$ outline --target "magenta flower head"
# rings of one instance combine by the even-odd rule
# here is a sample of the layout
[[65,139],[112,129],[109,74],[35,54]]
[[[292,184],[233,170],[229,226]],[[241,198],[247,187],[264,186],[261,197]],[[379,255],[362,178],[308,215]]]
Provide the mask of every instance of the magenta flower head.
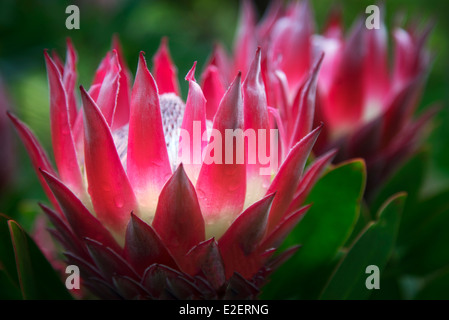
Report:
[[[431,58],[426,45],[431,28],[420,29],[416,26],[407,29],[397,28],[393,31],[394,55],[389,59],[388,36],[385,24],[381,22],[379,29],[367,29],[364,20],[356,21],[351,31],[345,37],[338,13],[332,15],[323,34],[316,33],[309,1],[291,1],[284,7],[280,1],[273,1],[262,19],[256,24],[255,12],[251,1],[243,1],[240,20],[235,42],[233,57],[227,59],[234,69],[248,70],[249,53],[255,46],[262,46],[264,54],[262,70],[269,106],[274,108],[279,116],[279,127],[284,133],[284,139],[290,145],[305,135],[314,124],[323,122],[325,125],[314,149],[315,154],[322,154],[334,148],[339,149],[335,162],[358,157],[366,159],[368,173],[367,192],[369,193],[401,163],[415,151],[429,121],[435,113],[435,107],[415,119],[415,114],[430,66]],[[225,70],[222,55],[217,48],[209,62],[220,70]],[[211,82],[211,75],[206,79]]]
[[413,27],[408,29],[396,28],[393,32],[394,52],[390,67],[387,29],[382,22],[379,29],[367,29],[363,21],[357,21],[345,38],[338,16],[334,16],[330,21],[323,35],[314,37],[316,46],[324,51],[325,55],[318,83],[318,97],[317,108],[318,120],[326,121],[327,127],[315,149],[320,153],[337,146],[341,149],[336,159],[345,159],[355,157],[362,157],[366,160],[368,171],[368,192],[377,185],[416,150],[419,140],[423,135],[425,126],[435,113],[436,107],[415,119],[414,114],[417,108],[430,65],[431,57],[426,47],[426,43],[431,29],[430,26],[423,30]]
[[276,118],[268,109],[261,69],[261,49],[253,51],[253,60],[243,80],[239,72],[223,91],[215,90],[218,106],[212,111],[206,107],[207,103],[202,90],[195,80],[195,64],[186,77],[190,87],[185,104],[180,96],[176,70],[167,48],[167,43],[164,39],[153,60],[153,73],[149,72],[143,53],[140,54],[137,72],[133,83],[117,43],[101,62],[89,91],[80,86],[82,106],[78,106],[75,93],[77,56],[69,40],[65,65],[56,55],[51,57],[45,52],[50,92],[51,133],[56,170],[52,165],[31,131],[14,116],[9,114],[29,153],[40,180],[54,208],[41,205],[55,227],[51,234],[62,244],[67,262],[80,268],[84,286],[100,298],[181,298],[254,298],[272,270],[294,252],[296,247],[274,256],[275,251],[289,232],[299,221],[308,208],[302,203],[324,168],[332,159],[334,151],[316,159],[304,172],[305,164],[321,129],[321,125],[291,146],[285,145],[275,129]]

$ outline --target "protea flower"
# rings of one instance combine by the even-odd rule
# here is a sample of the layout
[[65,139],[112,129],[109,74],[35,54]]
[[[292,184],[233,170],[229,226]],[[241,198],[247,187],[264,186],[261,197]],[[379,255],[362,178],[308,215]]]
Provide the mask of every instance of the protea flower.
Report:
[[324,34],[315,38],[317,46],[325,51],[325,56],[318,84],[319,98],[317,116],[319,121],[325,121],[328,125],[315,149],[320,153],[336,146],[340,149],[337,160],[355,157],[362,157],[366,160],[368,172],[367,190],[370,192],[401,163],[415,151],[419,141],[423,136],[426,125],[438,109],[432,108],[414,120],[414,114],[418,106],[429,68],[431,59],[426,44],[430,31],[430,26],[423,30],[413,27],[409,29],[397,28],[393,31],[393,39],[395,47],[391,70],[389,66],[387,29],[382,22],[380,29],[366,29],[363,21],[357,21],[345,40],[338,17],[334,17],[330,22]]
[[[64,248],[67,263],[77,265],[81,270],[83,285],[100,298],[208,298],[255,298],[269,273],[295,251],[296,247],[275,256],[275,250],[308,209],[302,202],[335,152],[330,152],[319,158],[304,171],[305,163],[321,129],[320,125],[293,145],[279,163],[265,163],[258,158],[252,163],[249,143],[245,143],[244,161],[238,163],[236,154],[238,143],[217,140],[217,134],[226,135],[225,130],[267,130],[274,127],[275,120],[269,115],[261,72],[261,51],[258,49],[243,83],[239,72],[224,93],[212,118],[206,117],[206,100],[194,77],[195,64],[186,77],[190,87],[185,104],[180,97],[176,71],[164,40],[154,59],[153,77],[141,52],[134,82],[131,89],[131,79],[117,43],[100,64],[90,90],[80,87],[82,107],[77,106],[75,93],[77,55],[69,40],[65,66],[56,55],[51,57],[45,52],[50,91],[50,107],[53,150],[57,169],[55,170],[32,132],[14,116],[10,116],[29,153],[40,180],[54,208],[42,207],[56,228],[51,232]],[[257,150],[280,150],[274,133],[267,139],[256,136]],[[203,139],[193,139],[186,145],[185,134],[195,137],[198,131]],[[199,162],[195,160],[197,148],[201,150]],[[268,174],[260,175],[261,169],[268,169]],[[227,161],[230,149],[232,161]],[[227,152],[218,153],[219,147]]]
[[[217,45],[209,64],[226,76],[226,69],[248,70],[249,53],[255,46],[261,46],[266,54],[263,59],[263,74],[269,105],[279,111],[279,129],[284,132],[284,140],[293,143],[305,135],[310,129],[313,121],[326,124],[313,151],[318,155],[337,147],[336,162],[357,157],[365,158],[368,172],[367,195],[401,163],[415,151],[429,121],[437,110],[433,108],[415,120],[414,116],[426,78],[431,59],[426,44],[431,28],[419,29],[416,25],[408,29],[397,28],[393,31],[394,55],[390,68],[387,30],[383,21],[379,29],[367,29],[363,20],[357,20],[348,36],[344,37],[339,14],[333,13],[322,35],[316,33],[311,10],[307,1],[291,1],[285,8],[280,1],[273,1],[267,12],[260,22],[256,23],[255,12],[251,1],[244,0],[232,58],[228,57]],[[208,83],[204,82],[206,97],[212,95],[206,91]],[[316,111],[314,101],[316,89],[317,103]]]

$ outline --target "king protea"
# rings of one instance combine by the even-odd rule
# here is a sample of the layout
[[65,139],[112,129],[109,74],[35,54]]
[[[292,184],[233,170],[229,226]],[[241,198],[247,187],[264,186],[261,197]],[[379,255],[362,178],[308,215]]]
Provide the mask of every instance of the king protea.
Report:
[[431,58],[426,46],[431,27],[421,30],[415,26],[408,29],[398,27],[393,30],[394,55],[390,64],[387,29],[382,21],[379,29],[366,29],[364,21],[357,21],[345,38],[338,14],[331,19],[323,35],[314,37],[315,45],[324,51],[325,55],[318,83],[317,121],[326,121],[327,126],[315,149],[319,154],[337,146],[340,150],[336,158],[338,160],[362,156],[366,161],[368,173],[367,188],[368,195],[405,160],[416,150],[423,136],[426,125],[433,116],[438,108],[432,108],[415,119],[415,115],[430,66]]
[[[292,145],[283,145],[283,139],[267,139],[265,147],[285,154],[281,161],[269,168],[271,174],[261,176],[260,169],[268,166],[259,160],[250,164],[247,144],[244,163],[225,162],[225,153],[218,155],[221,163],[206,163],[202,157],[199,164],[181,152],[180,131],[188,132],[192,138],[196,129],[206,137],[211,130],[225,135],[225,130],[267,130],[276,126],[276,116],[269,112],[261,71],[261,50],[257,51],[243,81],[239,72],[218,99],[218,107],[212,112],[206,108],[206,101],[201,88],[194,79],[195,64],[186,77],[190,87],[185,104],[180,96],[176,70],[164,40],[153,60],[153,73],[149,72],[143,53],[140,54],[136,75],[133,83],[117,43],[102,61],[89,90],[80,87],[82,105],[78,106],[75,92],[77,55],[69,40],[65,65],[57,55],[45,54],[50,91],[50,118],[55,169],[31,131],[13,115],[9,115],[24,143],[53,208],[41,205],[55,227],[51,232],[64,248],[67,263],[77,265],[81,270],[82,284],[100,298],[255,298],[270,271],[293,253],[296,247],[274,256],[276,249],[308,209],[302,202],[334,154],[330,152],[319,158],[304,171],[305,164],[321,129],[321,125]],[[204,155],[216,157],[217,140],[208,138],[204,140],[192,140],[190,148],[199,147]],[[237,144],[232,143],[230,150],[236,151]]]
[[[394,53],[391,60],[389,54],[387,28],[381,19],[379,29],[366,29],[364,20],[358,20],[348,35],[344,36],[340,15],[335,11],[331,16],[323,34],[317,33],[308,1],[291,1],[284,7],[281,1],[273,0],[264,17],[258,23],[252,1],[242,1],[241,13],[232,56],[228,56],[221,46],[217,45],[209,61],[207,71],[203,78],[203,88],[207,98],[211,97],[211,110],[217,105],[214,93],[221,90],[210,90],[213,83],[229,83],[229,70],[249,70],[250,53],[258,46],[263,48],[262,72],[269,104],[278,116],[278,124],[284,139],[290,146],[306,135],[314,123],[324,122],[325,126],[314,148],[316,154],[322,154],[333,148],[338,148],[337,161],[360,157],[365,159],[368,172],[367,193],[371,193],[402,162],[414,152],[427,124],[435,112],[435,107],[415,119],[414,115],[417,108],[429,68],[431,59],[426,44],[431,28],[420,29],[415,25],[407,29],[398,27],[393,31]],[[315,95],[317,100],[315,110]],[[382,7],[381,18],[384,14]]]

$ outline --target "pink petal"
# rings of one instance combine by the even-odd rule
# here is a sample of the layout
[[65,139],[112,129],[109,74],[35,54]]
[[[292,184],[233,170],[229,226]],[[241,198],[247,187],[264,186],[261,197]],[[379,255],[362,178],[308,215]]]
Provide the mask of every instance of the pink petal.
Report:
[[[288,88],[288,81],[286,76],[284,72],[280,70],[276,70],[274,73],[274,76],[276,88],[275,92],[276,92],[277,109],[279,110],[279,113],[284,122],[286,122],[289,127],[291,122],[290,119],[292,119],[290,107],[290,102]],[[288,127],[287,127],[288,132],[293,131]]]
[[42,175],[40,174],[39,169],[52,173],[52,175],[56,175],[55,171],[45,151],[35,136],[29,128],[22,122],[11,113],[7,112],[8,117],[10,118],[24,145],[30,158],[35,171],[44,190],[48,198],[60,214],[63,214],[56,199],[51,191]]
[[109,231],[105,229],[101,222],[93,216],[83,204],[62,182],[46,171],[41,170],[41,172],[46,181],[59,203],[65,216],[71,227],[81,238],[87,237],[100,242],[109,247],[117,252],[121,252],[121,250],[117,243],[111,235]]
[[282,244],[285,239],[296,226],[311,206],[312,205],[308,205],[301,208],[285,217],[277,227],[268,235],[266,237],[261,245],[258,250],[265,251],[271,248],[278,248]]
[[147,267],[154,263],[161,263],[167,266],[178,269],[178,266],[160,238],[153,229],[152,227],[133,214],[131,214],[131,219],[128,225],[126,235],[126,239],[124,251],[124,256],[134,267],[139,274],[143,274],[143,273]]
[[288,208],[287,212],[292,212],[297,210],[303,205],[306,198],[326,167],[330,163],[337,153],[337,150],[332,150],[318,158],[310,165],[302,178],[295,194],[295,197]]
[[129,128],[127,162],[127,170],[130,182],[134,189],[141,204],[154,213],[156,206],[158,196],[163,186],[172,173],[169,161],[164,135],[157,88],[154,80],[147,68],[143,54],[141,52],[135,81],[132,92],[130,116]]
[[[272,123],[270,127],[278,129],[279,135],[279,139],[278,158],[280,163],[282,163],[289,149],[288,144],[288,140],[285,128],[284,127],[284,123],[281,119],[281,117],[279,113],[279,110],[271,107],[268,107],[268,111],[270,116],[270,123]],[[273,168],[277,173],[278,167],[274,168]]]
[[301,246],[297,245],[296,245],[285,250],[278,255],[272,260],[271,260],[267,266],[269,273],[273,272],[274,271],[283,264],[294,255]]
[[67,95],[60,75],[56,66],[45,50],[44,54],[46,62],[50,92],[50,112],[51,124],[52,142],[56,165],[61,179],[71,187],[77,195],[81,195],[84,191],[83,183],[75,150],[70,121]]
[[73,127],[77,114],[77,106],[76,102],[75,89],[77,78],[76,64],[77,62],[77,55],[70,38],[67,38],[67,49],[66,62],[64,67],[64,71],[61,73],[64,86],[67,95],[69,118],[71,127]]
[[363,82],[363,57],[364,53],[363,38],[363,22],[359,21],[352,31],[350,36],[343,49],[341,59],[337,66],[330,86],[325,106],[326,123],[333,128],[338,128],[342,133],[355,127],[362,117],[364,93]]
[[387,43],[388,39],[386,27],[382,20],[380,29],[367,29],[364,31],[365,37],[366,53],[364,61],[364,85],[366,90],[365,105],[376,104],[380,106],[384,105],[383,102],[388,92],[390,85],[388,62],[388,52]]
[[205,239],[205,230],[204,221],[202,216],[195,189],[189,180],[181,163],[175,172],[162,189],[152,225],[178,263],[182,265],[184,261],[185,254],[193,247]]
[[106,120],[97,106],[82,86],[81,91],[84,109],[84,124],[85,132],[84,136],[85,166],[88,183],[88,189],[96,215],[106,225],[119,234],[124,234],[125,229],[130,217],[130,213],[137,210],[137,202],[135,196],[122,165],[116,150],[110,130]]
[[319,134],[323,125],[320,125],[296,144],[290,151],[270,186],[267,192],[269,194],[275,192],[277,193],[272,206],[269,218],[268,231],[271,232],[282,219],[286,212],[293,198],[303,172],[306,161]]
[[225,49],[221,43],[215,43],[213,47],[213,51],[204,69],[205,70],[212,66],[216,67],[220,76],[221,83],[226,87],[229,85],[232,80],[231,65],[228,55]]
[[202,82],[201,86],[203,90],[206,101],[206,118],[209,120],[213,120],[219,106],[219,104],[225,92],[225,90],[217,67],[213,65],[209,65],[201,76]]
[[[259,153],[264,153],[263,156],[270,155],[271,151],[271,145],[270,141],[271,137],[268,119],[267,102],[265,92],[265,88],[261,74],[261,50],[258,48],[254,59],[248,71],[247,76],[242,85],[244,114],[244,130],[255,132],[255,141],[245,143],[245,147],[247,187],[252,192],[247,192],[247,198],[246,203],[254,203],[256,199],[260,199],[267,191],[271,179],[271,175],[262,175],[260,169],[270,167],[270,163],[261,163]],[[259,130],[265,133],[265,140],[259,136]],[[265,152],[259,148],[262,143],[264,146]],[[250,157],[254,157],[255,161],[250,161]],[[248,199],[249,195],[251,199]]]
[[77,255],[86,256],[87,252],[83,245],[80,241],[78,237],[73,233],[71,229],[64,220],[63,221],[59,214],[46,206],[42,204],[38,204],[42,209],[52,224],[58,231],[57,233],[62,237],[62,239],[67,246],[65,249],[70,251]]
[[286,74],[288,81],[290,91],[296,91],[310,66],[312,50],[311,47],[311,38],[313,31],[313,25],[310,8],[307,2],[296,2],[291,5],[288,15],[278,20],[273,28],[271,36],[273,41],[270,47],[271,49],[268,55],[270,59],[271,63],[277,63],[277,69],[281,70]]
[[[241,88],[241,74],[239,73],[225,94],[222,100],[218,111],[215,117],[213,128],[222,141],[211,141],[206,149],[206,155],[197,181],[196,188],[201,207],[206,223],[219,229],[215,229],[210,226],[206,229],[211,232],[207,237],[215,236],[219,237],[222,233],[230,224],[233,219],[242,211],[244,203],[246,191],[246,170],[244,160],[242,164],[237,163],[236,155],[237,143],[232,140],[227,142],[232,144],[233,159],[227,165],[225,157],[226,149],[231,149],[229,144],[226,148],[225,129],[243,129],[243,110]],[[211,140],[220,140],[216,137],[212,137]],[[214,158],[209,157],[213,152]],[[221,147],[221,156],[219,153]]]
[[393,31],[393,37],[395,45],[394,66],[393,75],[393,79],[392,83],[394,87],[394,91],[400,89],[412,78],[416,75],[417,60],[418,50],[415,46],[413,35],[405,30],[400,28],[398,28]]
[[120,80],[121,67],[120,66],[117,52],[114,50],[110,58],[109,64],[103,79],[100,89],[98,93],[98,98],[94,100],[100,109],[107,122],[110,127],[116,127],[113,125],[115,113],[117,108]]
[[54,62],[57,67],[57,68],[61,75],[65,74],[64,73],[64,64],[61,59],[56,50],[53,49],[51,52],[51,56]]
[[127,65],[123,54],[121,45],[117,36],[113,37],[113,48],[117,53],[121,71],[120,72],[119,87],[120,89],[118,93],[117,100],[117,105],[114,117],[113,129],[118,128],[122,126],[127,124],[129,120],[130,107],[131,93],[131,84],[132,76],[129,70]]
[[293,104],[296,104],[297,112],[293,112],[293,119],[296,119],[295,124],[291,138],[289,147],[292,147],[312,130],[315,113],[315,103],[318,75],[324,56],[324,54],[321,54],[310,71],[310,75],[305,84],[298,93],[300,98],[298,102],[296,98]]
[[180,97],[179,83],[177,77],[177,69],[172,60],[169,52],[168,45],[168,41],[166,37],[162,38],[160,46],[153,58],[154,67],[153,72],[159,91],[159,94],[170,93],[174,93]]
[[275,196],[275,194],[270,194],[252,205],[241,214],[235,220],[219,240],[218,244],[223,258],[226,272],[226,278],[229,278],[236,271],[246,278],[250,278],[260,267],[260,260],[256,257],[248,258],[254,252],[265,235],[269,212]]
[[[189,138],[188,143],[189,144],[183,143],[190,148],[187,150],[179,150],[180,154],[178,160],[184,164],[184,168],[190,180],[195,183],[198,177],[201,167],[203,151],[207,145],[207,141],[202,139],[204,133],[206,135],[206,100],[200,87],[196,82],[194,76],[196,61],[186,77],[186,80],[189,81],[189,90],[184,113],[183,121],[180,129],[187,133]],[[183,146],[182,137],[180,137],[180,146]]]
[[342,11],[341,7],[334,7],[331,11],[326,23],[323,34],[324,34],[326,38],[330,38],[340,40],[342,40],[343,36],[342,17]]
[[255,9],[253,3],[249,0],[241,1],[240,15],[237,29],[237,33],[234,48],[234,66],[233,75],[241,71],[244,78],[253,58],[253,54],[257,48],[257,44],[255,36],[256,28],[255,23]]
[[264,40],[268,42],[269,37],[276,22],[278,20],[281,18],[283,12],[282,3],[281,1],[271,1],[268,7],[264,16],[259,23],[257,27],[257,31],[258,39]]
[[112,52],[107,52],[105,57],[101,60],[100,64],[97,69],[90,90],[89,88],[89,93],[94,101],[97,101],[98,97],[99,91],[104,80],[111,67],[111,63],[112,59],[111,56]]

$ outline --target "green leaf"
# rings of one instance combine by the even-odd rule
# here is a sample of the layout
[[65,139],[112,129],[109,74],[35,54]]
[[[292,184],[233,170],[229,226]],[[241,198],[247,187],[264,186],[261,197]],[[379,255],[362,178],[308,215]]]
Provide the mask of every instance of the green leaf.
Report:
[[434,212],[424,209],[421,213],[423,217],[423,221],[415,226],[414,238],[410,240],[401,260],[401,269],[403,273],[423,276],[434,272],[449,265],[449,250],[447,250],[447,245],[449,241],[448,224],[449,226],[449,209],[439,212]]
[[[323,291],[320,299],[364,299],[368,298],[372,291],[368,290],[365,284],[366,279],[369,275],[366,272],[368,266],[373,265],[377,266],[381,272],[386,265],[394,247],[400,222],[400,218],[404,205],[406,197],[405,193],[399,193],[389,199],[379,212],[377,222],[372,222],[354,243],[345,256],[341,260],[329,282]],[[379,288],[382,289],[382,283]]]
[[0,300],[18,300],[22,299],[22,295],[19,287],[13,282],[11,278],[4,270],[0,270]]
[[449,300],[449,271],[447,268],[446,270],[428,279],[425,282],[423,286],[414,299],[419,300]]
[[365,184],[365,166],[363,160],[353,160],[337,166],[322,177],[316,184],[305,203],[312,203],[310,210],[286,240],[281,250],[297,244],[303,245],[295,255],[283,265],[272,275],[271,280],[266,286],[261,297],[265,299],[312,299],[317,298],[321,290],[330,275],[337,260],[337,255],[340,249],[344,245],[351,233],[358,218],[360,206]]
[[12,240],[19,278],[21,291],[24,299],[72,299],[70,295],[59,277],[33,241],[19,225],[14,220],[9,220],[8,223],[10,235]]
[[10,220],[6,215],[0,214],[0,269],[5,277],[9,278],[11,282],[17,286],[19,285],[19,282],[16,269],[14,252],[12,244],[7,221]]
[[400,228],[404,231],[402,235],[402,242],[406,245],[418,243],[428,236],[426,233],[426,229],[432,222],[435,218],[443,214],[447,211],[449,211],[449,190],[444,190],[444,191],[426,198],[420,201],[414,206],[407,209],[411,212],[407,214],[413,219],[409,219],[406,226],[402,227],[403,221]]
[[[377,193],[373,201],[370,201],[371,212],[375,213],[391,195],[401,192],[406,192],[408,196],[408,199],[404,209],[404,213],[402,217],[401,228],[402,230],[410,221],[414,220],[413,209],[416,205],[419,199],[419,193],[425,177],[426,165],[428,161],[428,153],[422,150],[409,160],[392,175]],[[399,233],[403,233],[401,229]],[[403,231],[408,231],[404,229]]]

